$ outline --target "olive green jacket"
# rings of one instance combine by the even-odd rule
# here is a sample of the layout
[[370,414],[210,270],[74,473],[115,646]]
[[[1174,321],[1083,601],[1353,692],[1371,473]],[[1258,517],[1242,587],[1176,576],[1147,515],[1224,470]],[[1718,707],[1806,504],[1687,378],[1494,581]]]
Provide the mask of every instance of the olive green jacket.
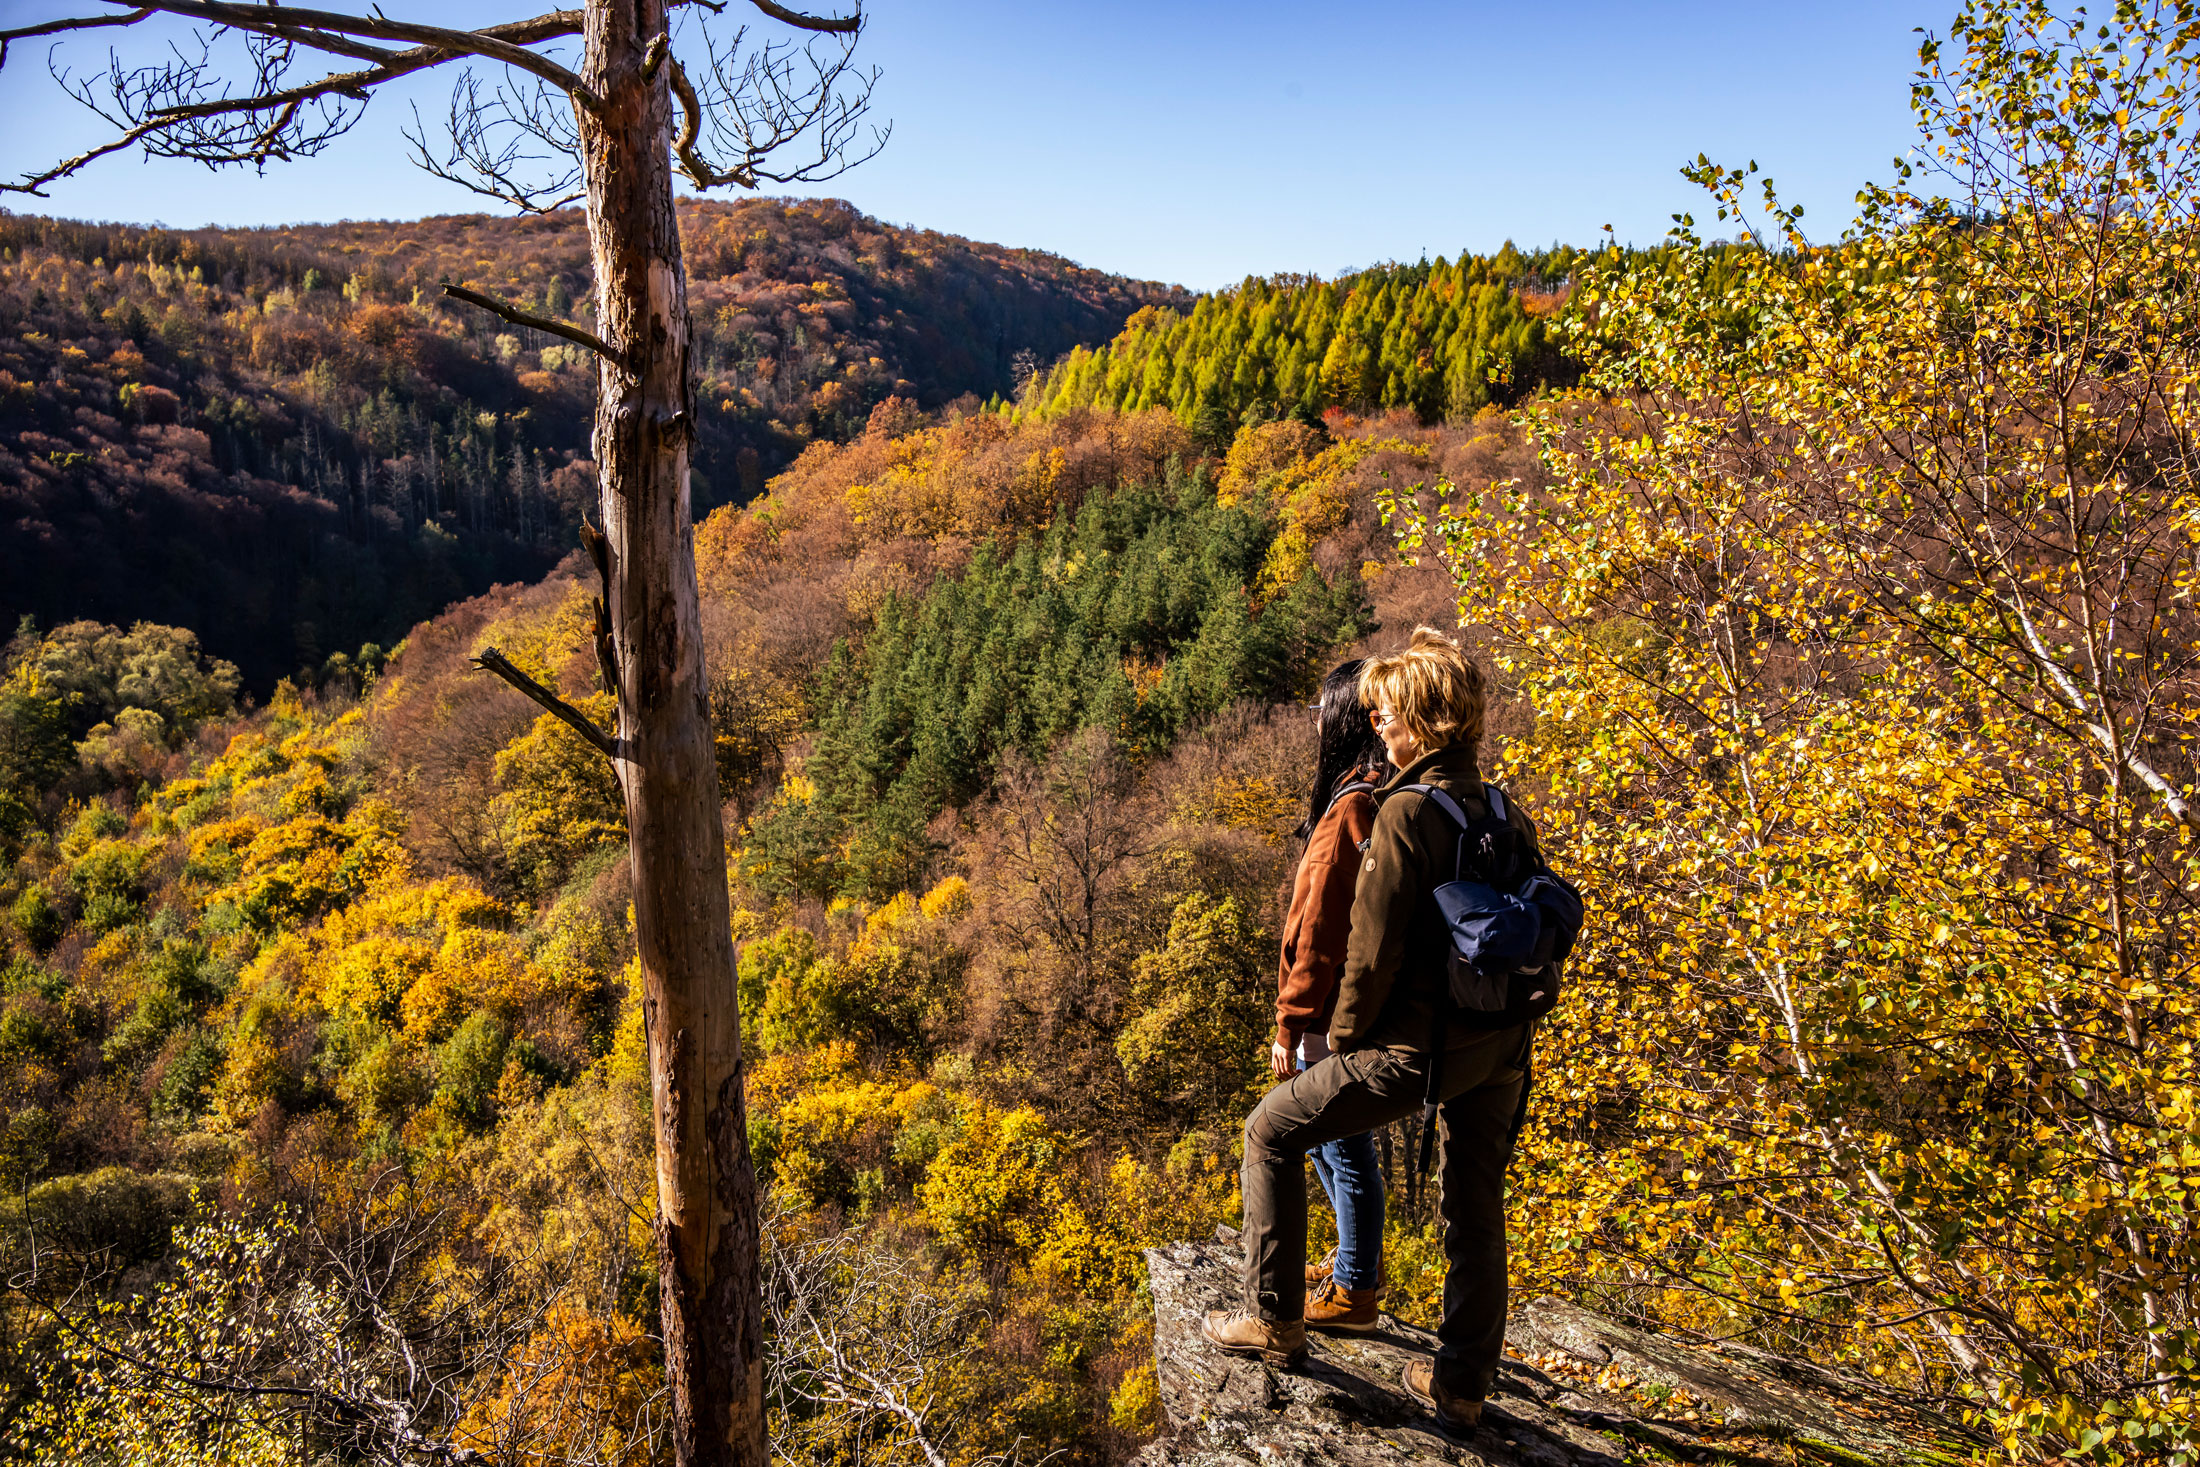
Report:
[[[1379,809],[1366,850],[1361,857],[1346,953],[1329,1037],[1339,1052],[1378,1047],[1422,1052],[1431,1044],[1438,1001],[1447,991],[1449,936],[1432,897],[1434,888],[1455,878],[1459,830],[1438,806],[1421,794],[1397,792],[1412,784],[1432,784],[1454,797],[1471,820],[1488,814],[1473,748],[1454,745],[1423,755],[1376,791]],[[1535,828],[1516,800],[1506,800],[1509,821],[1535,843]],[[1469,1046],[1482,1032],[1464,1025],[1451,1025],[1446,1048]]]

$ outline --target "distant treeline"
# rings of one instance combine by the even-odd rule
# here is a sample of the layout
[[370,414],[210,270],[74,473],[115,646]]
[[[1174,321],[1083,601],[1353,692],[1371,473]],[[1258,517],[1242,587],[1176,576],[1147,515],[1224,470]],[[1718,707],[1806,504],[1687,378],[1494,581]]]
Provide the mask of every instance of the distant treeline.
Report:
[[[549,315],[585,319],[590,309],[586,239],[577,214],[529,219],[478,216],[261,230],[173,231],[0,215],[0,618],[190,626],[256,690],[368,641],[390,642],[452,600],[500,581],[538,578],[571,544],[579,510],[595,493],[589,442],[594,372],[578,350],[441,299],[440,281],[459,281]],[[1056,257],[882,225],[835,201],[683,205],[699,372],[698,509],[745,500],[807,444],[859,432],[876,402],[898,394],[928,406],[1007,391],[1016,359],[1049,360],[1075,344],[1104,340],[1144,303],[1189,301],[1184,292],[1089,271]]]
[[1574,309],[1574,275],[1591,260],[1651,264],[1669,253],[1558,247],[1523,253],[1508,242],[1497,254],[1384,265],[1327,280],[1297,275],[1247,279],[1236,288],[1202,298],[1190,310],[1158,305],[1137,312],[1116,339],[1100,348],[1080,348],[1024,385],[1023,410],[1050,414],[1074,407],[1171,410],[1218,453],[1242,424],[1290,416],[1312,421],[1324,410],[1411,410],[1422,423],[1464,419],[1488,404],[1511,405],[1536,389],[1574,384],[1581,366],[1564,351],[1556,325]]

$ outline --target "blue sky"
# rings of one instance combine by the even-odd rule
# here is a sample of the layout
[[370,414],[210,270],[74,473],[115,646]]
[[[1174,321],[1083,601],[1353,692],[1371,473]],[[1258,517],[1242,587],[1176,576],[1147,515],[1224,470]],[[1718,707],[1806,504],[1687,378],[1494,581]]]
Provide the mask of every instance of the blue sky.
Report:
[[[817,192],[835,194],[886,220],[1056,252],[1101,269],[1207,288],[1286,269],[1327,274],[1385,259],[1595,238],[1607,222],[1624,241],[1653,242],[1697,197],[1676,170],[1700,151],[1736,165],[1755,158],[1824,238],[1838,233],[1864,180],[1885,178],[1915,137],[1907,100],[1919,25],[1944,32],[1957,0],[1641,0],[1619,3],[1316,5],[1295,0],[1063,4],[1056,0],[873,0],[862,55],[883,70],[877,105],[894,129],[884,154]],[[431,120],[443,110],[447,81],[379,96],[361,126],[320,160],[217,175],[183,162],[108,158],[42,200],[0,195],[0,207],[84,218],[239,225],[467,212],[490,206],[405,164],[397,131],[416,100]],[[0,169],[10,176],[96,141],[101,126],[56,89],[37,41],[17,48],[0,80]],[[475,0],[382,0],[386,14],[453,25],[532,14],[535,7]],[[80,67],[104,68],[108,39],[122,36],[133,60],[156,39],[112,31],[75,39],[62,54]],[[0,0],[10,25],[64,11],[51,0]]]

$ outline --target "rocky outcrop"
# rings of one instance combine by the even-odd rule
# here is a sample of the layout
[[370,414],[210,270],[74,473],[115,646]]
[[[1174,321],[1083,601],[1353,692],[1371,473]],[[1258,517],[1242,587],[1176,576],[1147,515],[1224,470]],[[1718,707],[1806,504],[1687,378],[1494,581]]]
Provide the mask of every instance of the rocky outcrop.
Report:
[[1239,1255],[1235,1241],[1175,1244],[1146,1252],[1154,1304],[1158,1380],[1167,1432],[1138,1459],[1148,1467],[1211,1467],[1329,1463],[1352,1467],[1396,1467],[1437,1463],[1535,1467],[1613,1467],[1646,1461],[1715,1462],[1746,1466],[1816,1462],[1854,1467],[1964,1461],[1978,1445],[1956,1423],[1919,1409],[1863,1378],[1736,1346],[1694,1347],[1640,1331],[1552,1297],[1519,1307],[1508,1326],[1508,1353],[1482,1427],[1467,1437],[1451,1439],[1400,1382],[1406,1363],[1435,1353],[1434,1335],[1385,1315],[1381,1330],[1366,1336],[1315,1336],[1305,1366],[1287,1371],[1214,1350],[1196,1334],[1203,1311],[1237,1304]]

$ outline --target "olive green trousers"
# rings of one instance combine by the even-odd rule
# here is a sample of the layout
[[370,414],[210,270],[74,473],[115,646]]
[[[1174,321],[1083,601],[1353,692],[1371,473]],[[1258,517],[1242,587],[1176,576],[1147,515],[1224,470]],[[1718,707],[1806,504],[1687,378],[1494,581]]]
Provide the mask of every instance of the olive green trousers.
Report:
[[[1532,1036],[1532,1024],[1502,1030],[1459,1034],[1447,1048],[1440,1093],[1440,1214],[1447,1265],[1435,1376],[1452,1394],[1477,1401],[1487,1396],[1502,1351],[1508,1296],[1504,1185]],[[1310,1148],[1419,1114],[1426,1094],[1426,1056],[1385,1048],[1335,1054],[1270,1090],[1245,1123],[1242,1175],[1246,1307],[1264,1319],[1286,1321],[1303,1318],[1307,1221],[1304,1158]]]

